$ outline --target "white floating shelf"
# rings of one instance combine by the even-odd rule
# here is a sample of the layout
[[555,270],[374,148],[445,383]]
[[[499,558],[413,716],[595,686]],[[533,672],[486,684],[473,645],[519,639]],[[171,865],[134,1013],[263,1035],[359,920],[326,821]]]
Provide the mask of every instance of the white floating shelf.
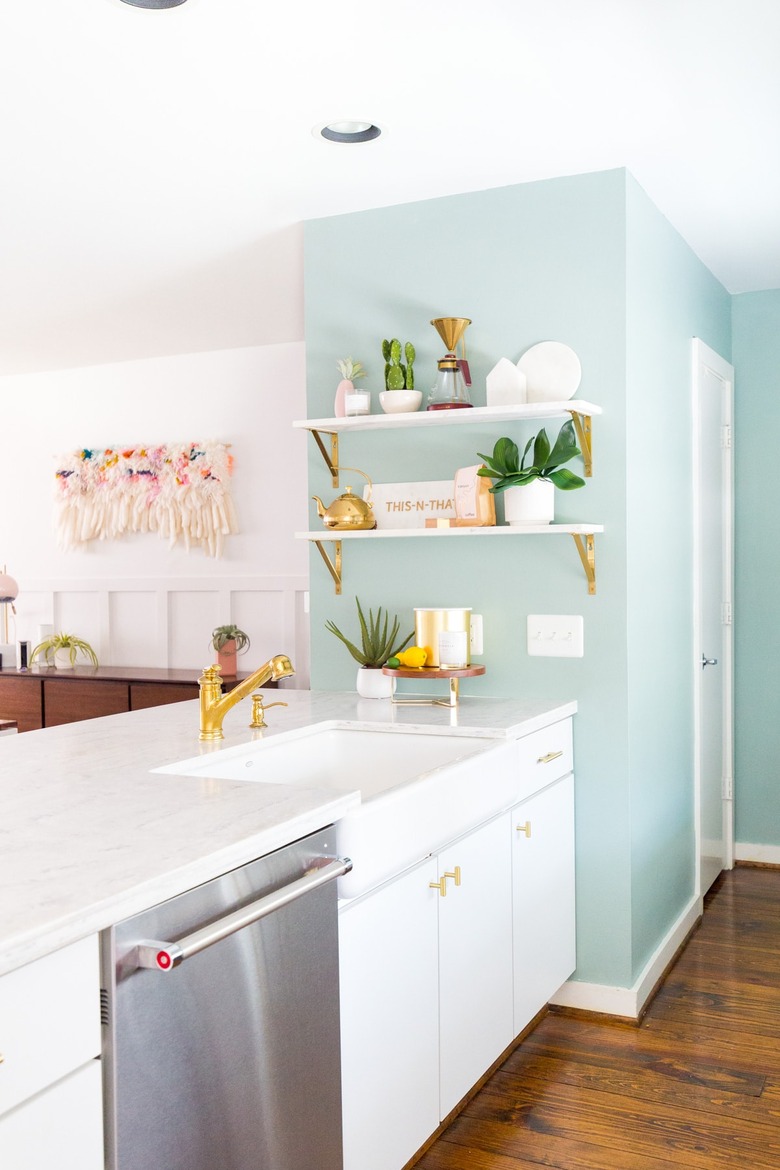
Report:
[[[565,534],[573,537],[586,577],[589,595],[596,593],[595,557],[595,534],[604,532],[604,525],[578,523],[544,525],[441,528],[413,528],[401,529],[345,531],[337,530],[320,530],[294,533],[297,539],[304,539],[314,543],[334,581],[337,595],[341,593],[343,562],[342,541],[421,538],[446,539],[469,537],[501,538],[506,537],[554,535]],[[325,548],[328,543],[334,545],[334,556],[332,560]]]
[[471,536],[500,537],[508,537],[522,535],[549,535],[566,534],[582,536],[604,532],[604,526],[585,523],[561,524],[512,526],[504,525],[480,527],[422,528],[357,530],[319,530],[295,533],[295,538],[318,542],[353,540],[401,539],[406,538],[447,538]]
[[602,408],[589,402],[572,399],[567,401],[547,403],[532,403],[502,407],[477,407],[461,409],[411,412],[391,414],[376,414],[348,417],[299,420],[292,423],[295,428],[329,433],[406,428],[447,426],[454,425],[477,425],[481,423],[508,422],[560,417],[572,412],[584,416],[594,416],[602,414]]

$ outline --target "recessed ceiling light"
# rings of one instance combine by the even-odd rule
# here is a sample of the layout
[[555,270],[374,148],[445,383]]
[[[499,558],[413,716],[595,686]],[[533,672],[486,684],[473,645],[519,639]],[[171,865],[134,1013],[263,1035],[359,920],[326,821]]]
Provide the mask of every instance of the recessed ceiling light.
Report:
[[123,0],[124,3],[137,7],[147,9],[170,9],[180,5],[186,0]]
[[316,127],[314,133],[319,134],[328,141],[339,143],[362,143],[377,139],[382,133],[382,129],[371,122],[351,120],[340,120],[327,123],[321,126]]

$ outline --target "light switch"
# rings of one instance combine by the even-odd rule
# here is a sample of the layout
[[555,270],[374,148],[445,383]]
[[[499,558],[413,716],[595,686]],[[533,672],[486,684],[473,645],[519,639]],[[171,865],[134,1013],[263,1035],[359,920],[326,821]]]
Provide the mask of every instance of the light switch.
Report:
[[584,623],[582,615],[527,615],[527,651],[530,656],[584,657]]

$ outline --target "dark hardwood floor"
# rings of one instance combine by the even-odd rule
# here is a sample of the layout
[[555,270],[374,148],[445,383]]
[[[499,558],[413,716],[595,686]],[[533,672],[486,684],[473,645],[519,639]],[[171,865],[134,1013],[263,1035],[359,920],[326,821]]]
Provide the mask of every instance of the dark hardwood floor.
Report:
[[720,878],[706,899],[704,919],[665,980],[639,1026],[549,1013],[417,1164],[420,1170],[523,1170],[541,1166],[573,1170],[780,1170],[780,870],[740,867]]

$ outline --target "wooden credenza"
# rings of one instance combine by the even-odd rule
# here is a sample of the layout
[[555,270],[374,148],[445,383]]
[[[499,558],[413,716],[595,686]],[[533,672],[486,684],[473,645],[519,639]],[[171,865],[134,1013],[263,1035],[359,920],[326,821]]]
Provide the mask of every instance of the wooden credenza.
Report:
[[[16,721],[20,732],[198,698],[199,671],[145,668],[79,667],[67,671],[34,667],[30,671],[0,670],[0,719]],[[248,675],[243,673],[226,681],[229,688]]]

